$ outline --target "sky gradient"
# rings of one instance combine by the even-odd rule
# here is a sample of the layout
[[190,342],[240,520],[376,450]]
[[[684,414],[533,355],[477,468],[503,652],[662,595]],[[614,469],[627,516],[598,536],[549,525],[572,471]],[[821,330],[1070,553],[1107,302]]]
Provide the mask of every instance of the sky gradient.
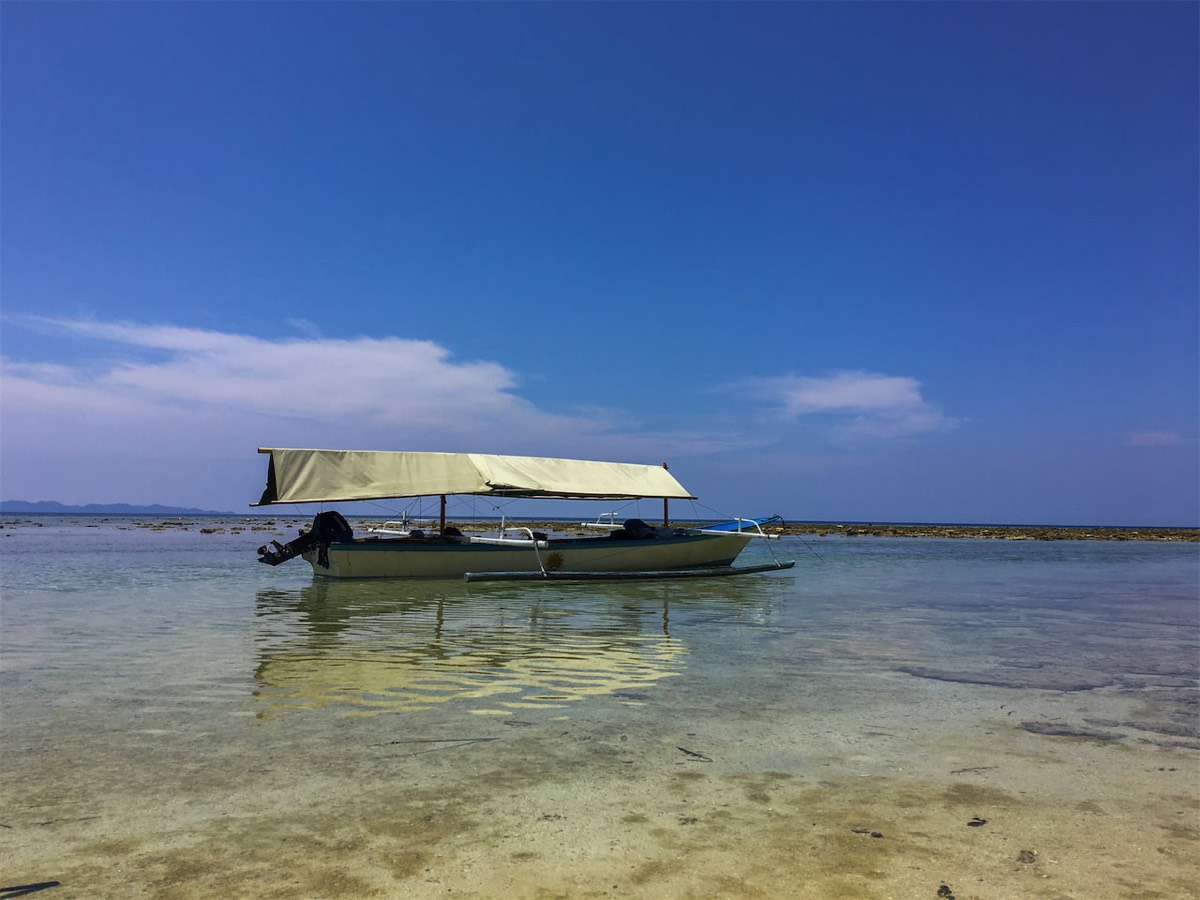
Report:
[[0,111],[0,498],[73,503],[126,502],[240,510],[259,496],[266,468],[257,446],[470,451],[669,463],[707,510],[821,520],[1164,525],[1200,525],[1200,53],[1197,3],[943,4],[384,4],[5,3],[0,7],[3,95]]

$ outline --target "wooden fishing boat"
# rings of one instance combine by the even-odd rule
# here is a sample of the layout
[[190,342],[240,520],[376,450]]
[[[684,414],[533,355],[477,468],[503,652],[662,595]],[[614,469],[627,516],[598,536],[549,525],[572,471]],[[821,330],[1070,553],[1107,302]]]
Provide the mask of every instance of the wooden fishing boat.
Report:
[[[735,568],[732,563],[751,540],[778,538],[762,528],[777,517],[735,520],[712,527],[673,528],[667,515],[669,499],[696,499],[662,466],[533,457],[415,452],[315,450],[259,448],[270,457],[265,491],[255,506],[298,503],[327,503],[432,496],[440,497],[440,516],[436,531],[400,523],[356,536],[344,517],[332,510],[318,513],[310,527],[285,545],[275,541],[259,548],[259,561],[274,566],[298,556],[309,562],[316,576],[331,578],[392,578],[399,577],[543,580],[727,575],[790,568],[794,562]],[[592,525],[605,533],[598,536],[554,536],[521,526],[502,526],[497,536],[466,535],[445,520],[446,496],[473,495],[509,498],[619,500],[662,499],[664,512],[663,525],[652,525],[638,519]]]

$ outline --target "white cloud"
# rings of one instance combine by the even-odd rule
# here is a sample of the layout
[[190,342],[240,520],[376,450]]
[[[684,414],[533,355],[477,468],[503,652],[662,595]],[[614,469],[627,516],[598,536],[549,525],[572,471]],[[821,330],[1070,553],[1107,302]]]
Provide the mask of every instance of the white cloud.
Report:
[[[432,342],[391,337],[340,339],[298,336],[269,340],[245,335],[164,325],[28,317],[8,323],[71,340],[70,351],[92,351],[73,363],[0,360],[5,496],[14,498],[61,499],[67,502],[126,500],[232,508],[259,488],[257,446],[480,451],[657,461],[742,446],[736,435],[710,433],[704,429],[651,432],[620,409],[594,408],[567,414],[546,411],[518,394],[518,374],[496,361],[455,359],[449,350]],[[222,468],[250,473],[222,500],[207,496],[198,473]]]
[[922,397],[920,382],[910,377],[887,375],[863,371],[841,371],[818,377],[789,374],[775,377],[747,379],[737,384],[742,390],[753,389],[776,407],[781,418],[791,422],[807,416],[823,416],[833,421],[833,433],[840,438],[884,438],[910,436],[954,427],[955,423]]
[[[35,329],[62,342],[73,355],[69,363],[0,359],[0,419],[3,425],[4,482],[0,489],[6,499],[58,499],[64,502],[156,502],[233,509],[257,496],[263,475],[256,446],[479,451],[653,462],[710,456],[768,446],[780,439],[778,428],[748,426],[745,403],[736,410],[709,410],[701,421],[648,422],[619,407],[579,408],[569,414],[545,410],[521,395],[519,374],[496,361],[458,359],[438,343],[394,337],[322,338],[317,333],[273,339],[210,330],[85,319],[9,318],[5,325]],[[823,377],[785,376],[743,382],[739,387],[776,405],[783,420],[822,416],[841,437],[913,435],[952,424],[925,400],[915,379],[862,372],[842,372]],[[669,410],[669,394],[658,399]]]
[[[226,435],[253,442],[271,439],[272,432],[303,433],[305,422],[325,433],[333,426],[344,430],[347,441],[377,440],[390,430],[393,444],[414,431],[460,433],[467,422],[475,429],[512,435],[514,429],[538,434],[568,423],[577,428],[587,423],[540,411],[513,393],[517,376],[496,362],[454,360],[448,350],[431,342],[390,337],[343,339],[296,338],[273,340],[199,329],[90,321],[42,319],[37,323],[62,333],[121,345],[121,359],[99,365],[93,360],[79,366],[5,361],[3,398],[7,426],[20,420],[26,439],[33,440],[42,432],[56,440],[87,425],[109,425],[109,433],[184,420],[211,425],[223,422]],[[219,434],[202,433],[186,439],[219,439]]]

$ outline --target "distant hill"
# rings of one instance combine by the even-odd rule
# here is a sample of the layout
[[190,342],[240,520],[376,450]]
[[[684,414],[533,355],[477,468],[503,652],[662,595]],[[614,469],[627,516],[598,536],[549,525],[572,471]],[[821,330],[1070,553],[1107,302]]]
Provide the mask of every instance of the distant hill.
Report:
[[0,514],[29,514],[36,515],[61,514],[147,515],[161,516],[174,515],[234,515],[233,513],[192,508],[171,507],[157,504],[149,505],[134,505],[122,503],[110,504],[89,504],[81,506],[65,505],[55,501],[39,501],[5,500],[0,502]]

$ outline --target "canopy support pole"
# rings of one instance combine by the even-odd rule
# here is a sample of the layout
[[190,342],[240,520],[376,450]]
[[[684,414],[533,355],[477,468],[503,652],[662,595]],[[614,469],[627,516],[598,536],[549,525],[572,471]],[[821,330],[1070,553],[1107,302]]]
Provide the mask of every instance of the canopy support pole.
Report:
[[444,533],[446,526],[446,507],[447,503],[446,499],[446,495],[440,495],[440,516],[439,533]]
[[[663,499],[663,526],[665,527],[669,526],[669,515],[668,508],[669,500],[665,496]],[[665,460],[662,464],[662,468],[665,470],[669,470],[667,462]]]

